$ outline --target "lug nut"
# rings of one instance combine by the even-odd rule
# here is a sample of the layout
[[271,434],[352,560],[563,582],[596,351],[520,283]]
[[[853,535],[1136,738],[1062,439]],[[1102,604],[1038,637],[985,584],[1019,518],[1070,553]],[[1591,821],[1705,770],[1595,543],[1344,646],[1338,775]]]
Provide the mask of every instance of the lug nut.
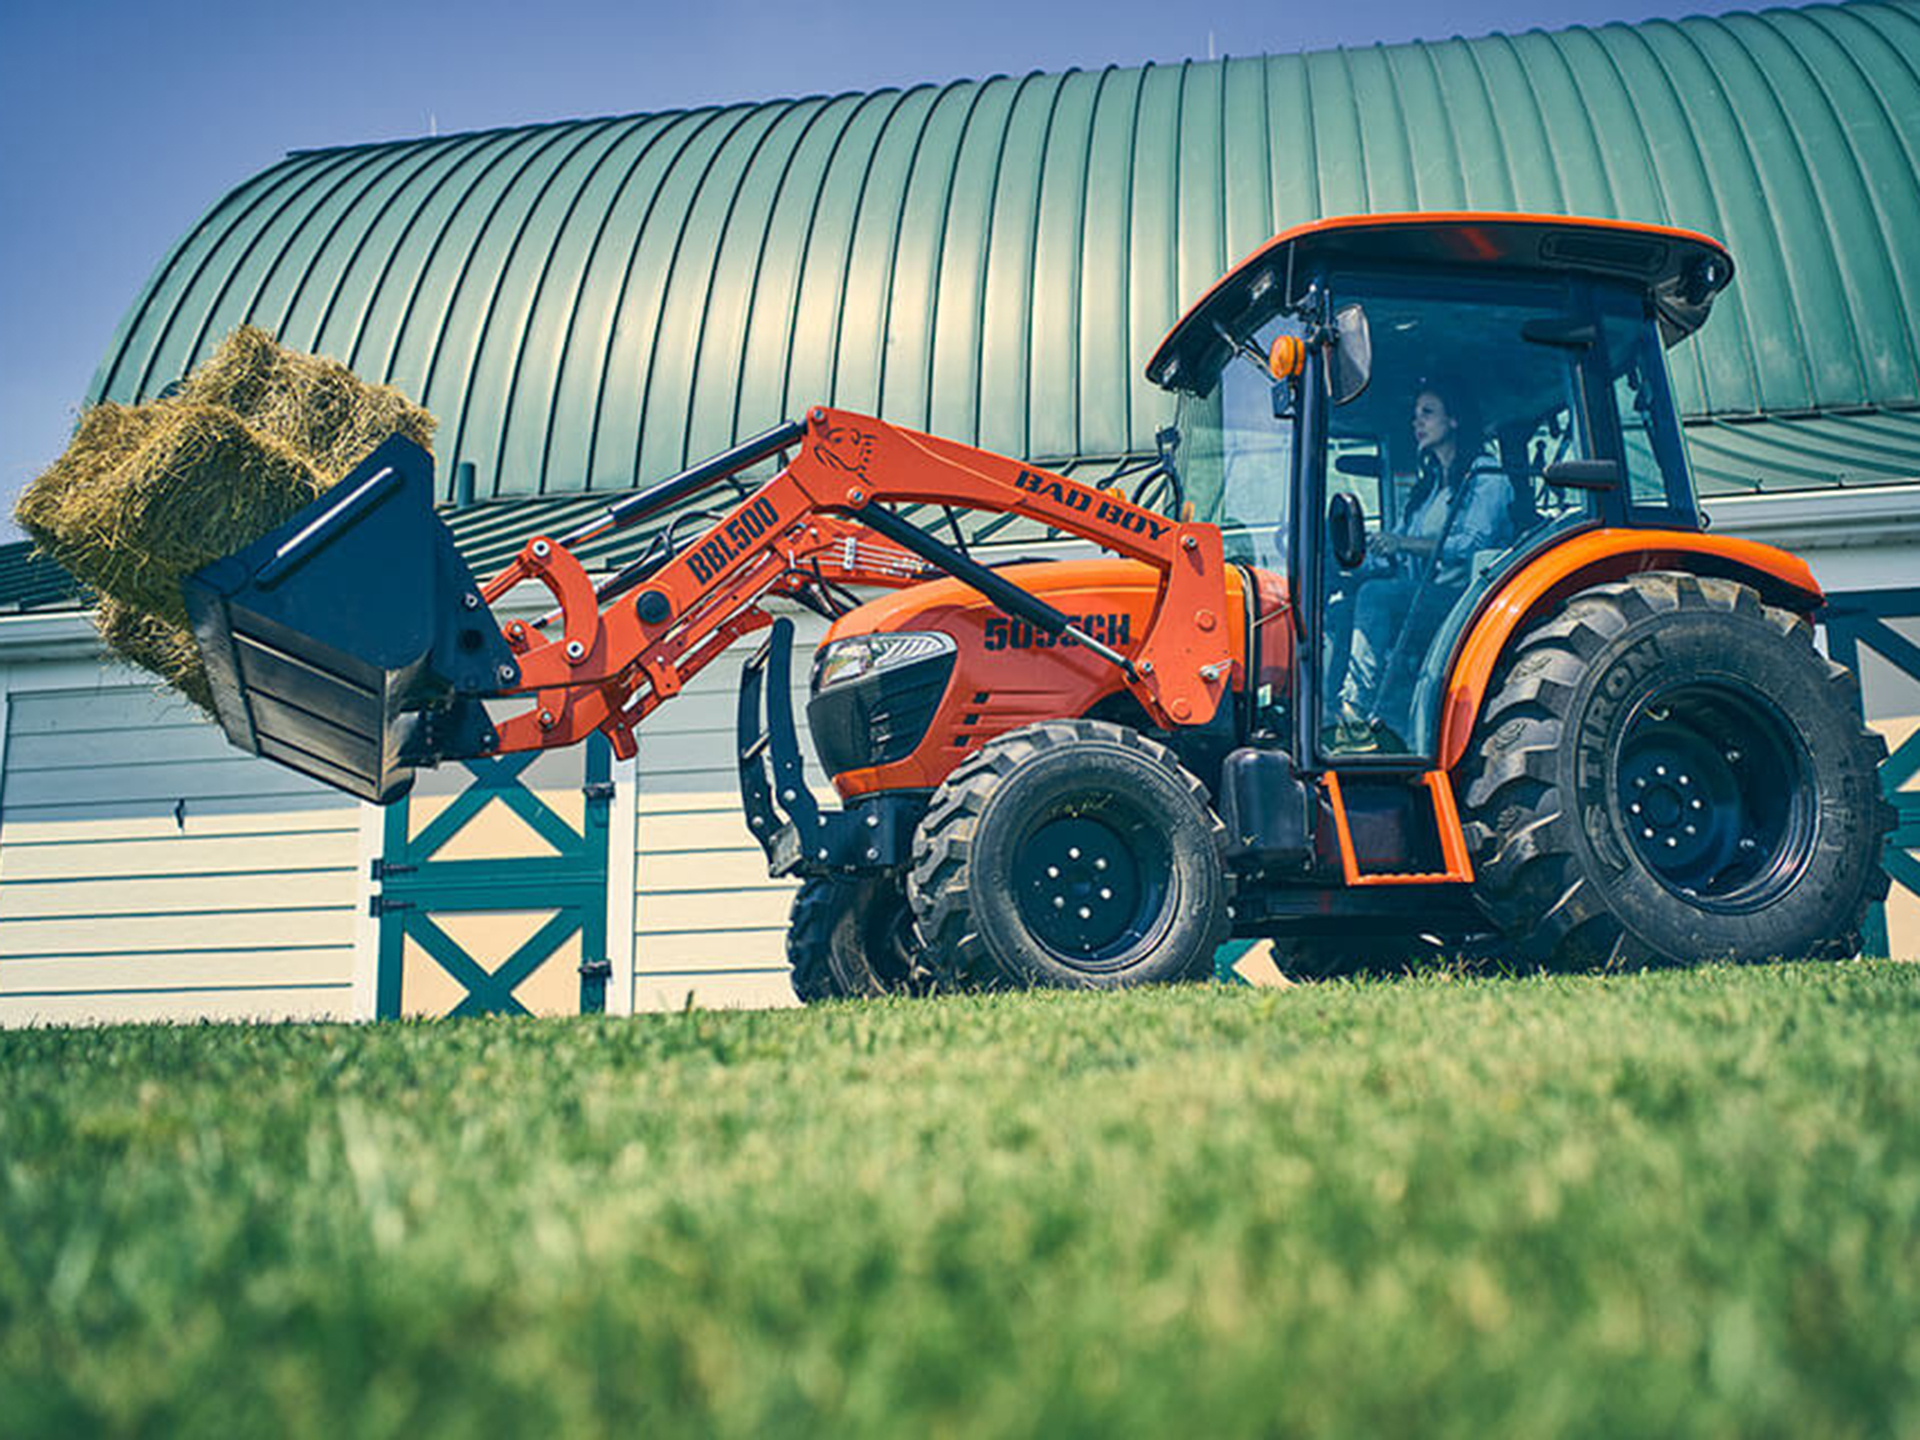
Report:
[[1684,827],[1685,834],[1690,835],[1697,835],[1697,829],[1693,824],[1689,824]]
[[1641,814],[1642,808],[1641,803],[1635,802],[1630,807],[1630,813],[1637,814]]
[[1081,856],[1081,850],[1077,847],[1070,847],[1068,854],[1069,859],[1074,860],[1078,860]]
[[1677,847],[1677,838],[1669,836],[1666,840],[1666,844],[1669,848],[1673,848]]
[[1652,828],[1645,828],[1643,831],[1643,838],[1648,839],[1654,839],[1654,832]]
[[1055,896],[1053,900],[1053,904],[1056,909],[1060,909],[1064,908],[1065,902],[1063,897],[1059,896]]
[[1691,779],[1690,775],[1682,773],[1678,778],[1678,783],[1682,786],[1691,786]]
[[1083,906],[1078,909],[1078,916],[1084,921],[1091,918],[1091,911],[1088,907]]
[[1113,892],[1110,888],[1103,887],[1099,892],[1101,900],[1111,900]]
[[1060,874],[1058,866],[1049,866],[1046,871],[1049,879],[1057,879]]
[[1655,770],[1656,775],[1663,777],[1667,774],[1667,768],[1663,765],[1656,765]]
[[1637,777],[1634,781],[1636,788],[1645,789],[1648,781],[1643,777]]
[[1097,870],[1106,870],[1108,862],[1104,857],[1096,857],[1094,861],[1094,868]]
[[1703,801],[1695,797],[1690,803],[1690,807],[1696,810],[1703,808]]

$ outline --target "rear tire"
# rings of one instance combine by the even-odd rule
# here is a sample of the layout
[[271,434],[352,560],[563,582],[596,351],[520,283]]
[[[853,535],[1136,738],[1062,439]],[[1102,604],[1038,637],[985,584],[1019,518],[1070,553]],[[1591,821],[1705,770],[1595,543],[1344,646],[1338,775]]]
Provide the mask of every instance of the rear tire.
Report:
[[954,771],[937,791],[916,835],[908,892],[931,965],[943,982],[962,988],[1112,988],[1176,981],[1207,973],[1228,929],[1222,847],[1226,836],[1203,787],[1167,749],[1130,728],[1102,721],[1078,720],[1038,723],[996,738]]
[[1464,788],[1469,841],[1476,851],[1476,897],[1521,960],[1557,966],[1843,956],[1856,952],[1865,908],[1887,890],[1877,857],[1894,815],[1881,796],[1877,768],[1885,743],[1861,724],[1855,677],[1815,651],[1809,624],[1731,580],[1655,571],[1583,591],[1518,640],[1475,732]]
[[917,992],[925,986],[912,921],[899,880],[883,876],[856,879],[815,877],[806,880],[795,897],[786,941],[794,994],[803,1003]]

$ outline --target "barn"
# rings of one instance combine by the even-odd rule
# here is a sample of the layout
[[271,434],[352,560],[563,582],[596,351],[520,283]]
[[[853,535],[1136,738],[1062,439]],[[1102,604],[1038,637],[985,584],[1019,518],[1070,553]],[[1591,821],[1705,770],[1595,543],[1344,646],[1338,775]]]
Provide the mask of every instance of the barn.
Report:
[[[1628,218],[1696,228],[1728,242],[1740,273],[1709,327],[1671,356],[1697,483],[1716,528],[1799,550],[1830,593],[1825,643],[1863,673],[1869,717],[1893,742],[1884,782],[1903,810],[1886,862],[1898,882],[1869,948],[1920,952],[1920,439],[1920,9],[1896,0],[1708,18],[993,79],[553,123],[295,153],[216,200],[132,299],[86,397],[131,402],[157,395],[243,321],[401,387],[441,418],[435,461],[443,513],[476,572],[496,567],[532,532],[554,530],[820,400],[1088,474],[1150,451],[1172,401],[1143,378],[1144,360],[1187,302],[1274,231],[1315,217],[1383,210],[1530,210]],[[405,802],[377,811],[234,751],[185,705],[100,655],[82,592],[18,544],[0,554],[0,1022],[343,1016],[788,1004],[783,938],[791,887],[771,881],[739,815],[730,748],[737,662],[717,664],[644,731],[635,762],[599,747],[433,772]],[[585,553],[598,569],[629,560],[640,542],[619,535]],[[1047,536],[1001,532],[981,543],[1045,545]]]

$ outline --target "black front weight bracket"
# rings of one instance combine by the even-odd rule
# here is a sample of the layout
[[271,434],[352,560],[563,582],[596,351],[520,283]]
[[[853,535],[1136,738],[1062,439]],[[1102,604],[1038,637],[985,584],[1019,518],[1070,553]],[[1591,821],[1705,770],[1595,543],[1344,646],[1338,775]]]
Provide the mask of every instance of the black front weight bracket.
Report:
[[792,708],[791,657],[794,627],[790,619],[775,620],[765,641],[742,668],[737,715],[737,756],[742,806],[751,832],[767,854],[771,876],[847,875],[897,868],[910,862],[913,833],[927,804],[924,792],[880,795],[857,801],[845,810],[822,810],[808,786]]

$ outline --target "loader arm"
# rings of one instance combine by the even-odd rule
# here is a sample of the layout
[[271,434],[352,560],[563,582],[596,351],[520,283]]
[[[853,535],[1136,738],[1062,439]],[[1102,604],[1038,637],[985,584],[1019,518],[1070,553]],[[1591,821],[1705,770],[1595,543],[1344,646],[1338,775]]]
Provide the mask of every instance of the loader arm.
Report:
[[[634,727],[737,639],[772,622],[761,602],[826,584],[905,587],[945,573],[1108,656],[1153,722],[1170,728],[1211,720],[1232,678],[1221,534],[1212,525],[1169,519],[1107,491],[997,455],[848,412],[815,407],[802,425],[768,436],[798,440],[790,462],[635,586],[604,604],[581,564],[561,540],[535,535],[481,593],[490,604],[526,580],[543,583],[555,600],[554,626],[514,621],[501,628],[518,666],[518,683],[499,693],[532,698],[532,707],[499,723],[493,753],[556,747],[603,732],[622,757],[635,753]],[[912,502],[1025,516],[1151,566],[1161,577],[1155,607],[1138,643],[1124,656],[1076,632],[1065,617],[886,508]],[[618,508],[582,534],[595,535],[623,519]]]

